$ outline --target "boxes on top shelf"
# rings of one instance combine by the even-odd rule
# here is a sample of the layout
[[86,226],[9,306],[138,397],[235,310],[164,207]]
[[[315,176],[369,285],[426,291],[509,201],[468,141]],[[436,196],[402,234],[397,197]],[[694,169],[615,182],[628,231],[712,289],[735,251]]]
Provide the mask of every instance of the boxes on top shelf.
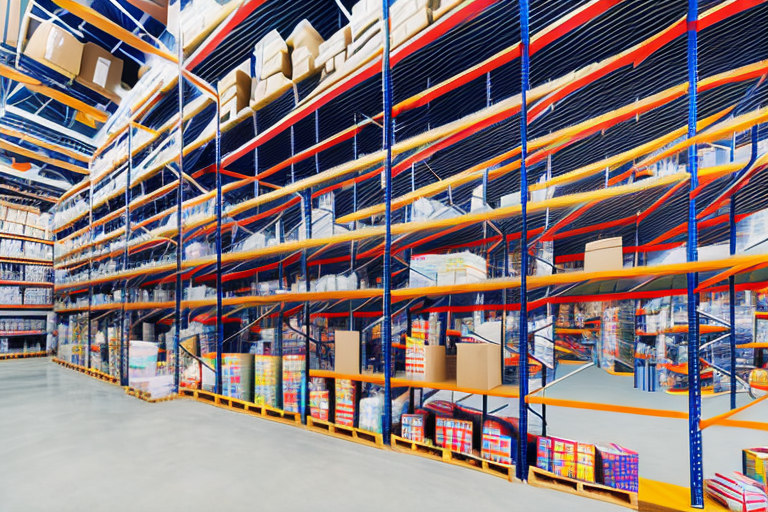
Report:
[[248,107],[251,90],[251,78],[249,73],[250,61],[246,61],[221,79],[218,85],[218,89],[221,104],[220,117],[223,123],[232,120],[237,116],[239,112]]
[[119,104],[121,99],[114,91],[120,86],[124,64],[122,60],[114,56],[110,52],[91,42],[87,42],[83,47],[82,59],[79,73],[76,80],[80,83]]
[[619,270],[623,268],[622,237],[614,237],[590,242],[585,245],[584,264],[584,272],[592,272],[612,270]]
[[458,343],[457,348],[457,387],[485,391],[490,390],[502,384],[501,371],[501,354],[500,347],[494,344],[476,343]]
[[319,53],[315,59],[315,64],[317,68],[325,67],[326,62],[333,59],[337,55],[346,52],[347,46],[352,42],[351,27],[348,25],[343,27],[333,34],[330,38],[319,45],[318,49]]
[[0,0],[0,42],[9,47],[17,47],[23,17],[30,0]]
[[75,78],[80,71],[84,45],[77,40],[74,36],[64,29],[56,25],[50,20],[40,24],[31,35],[24,50],[25,55],[61,73],[70,78]]
[[401,417],[401,436],[402,438],[417,442],[425,442],[425,430],[426,416],[423,414],[403,414]]

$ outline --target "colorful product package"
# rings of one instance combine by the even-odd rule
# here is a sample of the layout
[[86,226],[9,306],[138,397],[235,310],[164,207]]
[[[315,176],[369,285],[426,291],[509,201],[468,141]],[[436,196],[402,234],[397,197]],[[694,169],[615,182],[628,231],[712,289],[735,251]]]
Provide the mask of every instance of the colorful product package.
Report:
[[273,407],[277,407],[277,389],[280,359],[276,356],[264,355],[254,355],[254,403],[257,405],[267,405]]
[[329,391],[327,390],[310,391],[310,413],[313,418],[328,421],[329,417]]
[[383,399],[381,395],[374,395],[360,400],[360,412],[359,427],[360,429],[375,433],[381,433],[382,427]]
[[553,437],[552,440],[552,473],[559,476],[570,478],[576,478],[577,474],[576,467],[576,460],[577,442]]
[[426,419],[424,414],[403,414],[401,417],[401,436],[405,439],[418,442],[424,442],[425,438],[425,421]]
[[356,387],[353,381],[346,379],[335,379],[335,423],[339,425],[350,427],[354,427],[355,421],[355,415]]
[[507,433],[501,424],[492,420],[486,420],[483,427],[482,448],[481,454],[484,459],[504,464],[513,465],[514,450],[516,449],[516,444],[511,435],[505,435]]
[[755,481],[737,472],[725,475],[716,473],[715,478],[705,479],[705,486],[706,492],[709,497],[722,504],[730,510],[736,512],[765,512],[768,508],[768,495],[766,495],[766,488]]
[[756,447],[758,448],[744,449],[742,453],[743,471],[744,475],[764,485],[768,484],[768,447]]
[[302,381],[304,373],[305,359],[304,355],[283,355],[283,410],[291,412],[301,412],[301,407],[304,402],[302,394]]
[[616,444],[607,444],[603,445],[596,445],[597,455],[597,467],[599,472],[601,472],[599,482],[607,486],[632,492],[638,492],[638,454],[635,452],[622,447]]
[[546,471],[552,472],[552,464],[553,456],[552,449],[553,443],[551,438],[542,436],[538,438],[537,445],[537,467]]
[[595,461],[596,457],[595,450],[595,445],[583,443],[578,443],[577,448],[577,479],[588,482],[595,482]]
[[435,438],[435,445],[462,453],[468,454],[472,455],[472,445],[473,425],[471,421],[458,420],[450,418],[436,417]]

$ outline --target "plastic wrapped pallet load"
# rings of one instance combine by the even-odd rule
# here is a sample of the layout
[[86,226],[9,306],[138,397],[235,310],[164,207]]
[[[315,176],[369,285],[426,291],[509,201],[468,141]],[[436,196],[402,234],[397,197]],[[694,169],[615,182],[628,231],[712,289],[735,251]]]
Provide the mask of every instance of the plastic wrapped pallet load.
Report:
[[726,474],[716,473],[714,478],[705,479],[705,487],[707,495],[711,498],[727,507],[730,511],[739,512],[762,512],[768,509],[768,497],[765,486],[737,472]]

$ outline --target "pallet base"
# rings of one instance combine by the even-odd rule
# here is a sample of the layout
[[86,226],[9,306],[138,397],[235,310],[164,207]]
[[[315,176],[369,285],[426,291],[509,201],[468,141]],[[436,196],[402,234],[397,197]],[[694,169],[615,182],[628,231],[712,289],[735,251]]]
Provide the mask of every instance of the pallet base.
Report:
[[168,401],[173,400],[179,397],[179,395],[173,394],[165,397],[159,398],[152,398],[151,394],[131,387],[126,385],[124,388],[127,395],[135,397],[146,402],[153,403],[165,402]]
[[557,490],[584,497],[607,502],[638,510],[638,494],[633,492],[625,491],[594,483],[586,482],[559,476],[536,467],[530,467],[528,480],[531,485],[539,487]]
[[340,425],[308,416],[307,419],[307,429],[334,437],[343,439],[378,448],[383,448],[383,434],[371,432],[357,428]]
[[511,482],[515,480],[515,466],[503,464],[487,460],[471,455],[454,451],[425,443],[413,441],[398,436],[391,435],[391,449],[404,453],[412,454],[472,469],[505,479]]
[[180,389],[180,396],[191,398],[197,401],[238,412],[249,414],[282,423],[293,425],[301,425],[301,417],[299,413],[286,411],[264,405],[260,405],[206,391],[186,388]]
[[50,355],[50,353],[45,351],[40,351],[38,352],[25,352],[15,353],[6,353],[0,354],[0,361],[4,360],[8,360],[29,358],[46,357]]
[[113,384],[118,384],[118,378],[97,370],[69,363],[58,358],[54,357],[52,361],[67,368],[71,369],[90,376],[99,380]]

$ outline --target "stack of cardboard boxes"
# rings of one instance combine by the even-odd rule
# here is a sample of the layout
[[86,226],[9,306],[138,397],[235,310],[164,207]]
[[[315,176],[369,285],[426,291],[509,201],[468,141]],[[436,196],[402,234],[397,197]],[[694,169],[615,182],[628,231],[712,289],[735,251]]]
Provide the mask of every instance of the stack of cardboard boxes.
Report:
[[218,90],[220,98],[220,117],[222,125],[234,120],[241,111],[248,107],[251,91],[250,61],[245,61],[219,81]]
[[272,30],[256,43],[254,55],[256,60],[255,72],[252,81],[251,109],[258,110],[278,97],[293,86],[290,78],[292,72],[287,44],[276,30]]
[[391,32],[391,48],[394,49],[401,45],[413,36],[428,27],[432,20],[432,13],[433,9],[439,7],[439,0],[399,0],[390,6]]
[[324,42],[321,36],[307,20],[302,20],[294,29],[286,41],[288,47],[291,52],[292,72],[291,76],[294,83],[298,83],[308,77],[314,75],[317,69],[316,60],[320,53],[320,47]]
[[347,25],[336,32],[326,41],[319,45],[319,53],[315,60],[316,68],[322,70],[324,79],[342,67],[346,59],[346,51],[352,40],[351,26]]

